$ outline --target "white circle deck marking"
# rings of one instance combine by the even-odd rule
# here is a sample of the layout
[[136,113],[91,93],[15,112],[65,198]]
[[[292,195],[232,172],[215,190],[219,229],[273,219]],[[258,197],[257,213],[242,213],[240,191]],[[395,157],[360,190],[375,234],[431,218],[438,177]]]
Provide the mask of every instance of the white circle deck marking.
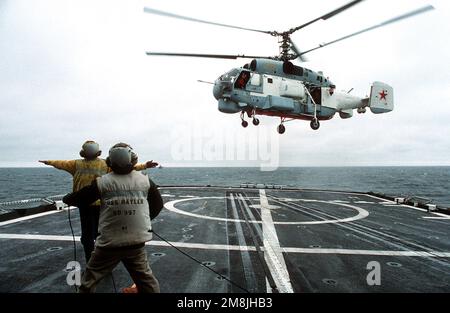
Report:
[[[297,222],[286,222],[274,221],[274,224],[279,225],[307,225],[328,224],[349,222],[354,221],[365,218],[369,215],[369,212],[359,207],[347,204],[341,203],[336,203],[325,201],[315,200],[318,202],[335,205],[347,207],[358,211],[358,214],[352,217],[339,219],[317,221]],[[169,202],[164,205],[166,209],[175,213],[188,216],[205,219],[212,220],[230,222],[237,222],[244,223],[248,221],[237,219],[233,219],[210,216],[202,215],[181,210],[176,208],[175,205],[182,202],[199,200],[208,199],[226,199],[227,197],[219,196],[221,197],[202,197],[183,199],[174,200]],[[257,223],[261,224],[263,221],[257,221],[251,220],[247,222],[253,223]]]

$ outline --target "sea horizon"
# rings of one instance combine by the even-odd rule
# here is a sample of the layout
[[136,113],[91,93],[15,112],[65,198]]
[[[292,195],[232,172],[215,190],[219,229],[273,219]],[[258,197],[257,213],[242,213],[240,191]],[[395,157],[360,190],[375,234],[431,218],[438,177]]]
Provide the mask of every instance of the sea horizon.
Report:
[[[376,167],[383,168],[399,168],[406,167],[404,168],[432,167],[450,167],[450,165],[294,165],[288,165],[284,166],[279,166],[275,168],[372,168]],[[162,168],[260,168],[260,166],[253,166],[233,165],[225,166],[203,165],[188,165],[184,166],[174,165],[165,165],[161,164]],[[17,168],[48,168],[47,165],[39,165],[35,166],[0,166],[0,169]]]
[[[146,172],[155,183],[161,186],[238,186],[243,183],[251,183],[273,185],[281,185],[291,188],[352,191],[361,192],[374,192],[392,196],[417,196],[429,198],[438,204],[450,208],[450,166],[305,166],[283,166],[274,171],[262,171],[257,167],[226,167],[198,166],[170,167],[163,164],[162,168],[147,169]],[[47,166],[39,167],[14,167],[0,168],[0,202],[26,199],[64,194],[72,191],[72,177],[69,173]]]

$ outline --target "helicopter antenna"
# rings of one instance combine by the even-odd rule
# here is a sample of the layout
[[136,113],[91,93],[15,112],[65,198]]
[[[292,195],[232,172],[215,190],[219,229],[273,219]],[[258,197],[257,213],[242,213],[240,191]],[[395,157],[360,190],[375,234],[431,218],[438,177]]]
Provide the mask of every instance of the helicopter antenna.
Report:
[[214,85],[214,83],[212,82],[205,81],[201,80],[197,80],[197,82],[202,83]]

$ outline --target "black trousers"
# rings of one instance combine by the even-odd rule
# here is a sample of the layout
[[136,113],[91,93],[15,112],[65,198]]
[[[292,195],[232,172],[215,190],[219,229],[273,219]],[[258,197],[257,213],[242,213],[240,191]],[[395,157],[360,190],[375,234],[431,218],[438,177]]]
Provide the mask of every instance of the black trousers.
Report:
[[80,206],[79,209],[80,218],[81,226],[81,242],[85,253],[86,263],[88,263],[90,259],[92,253],[94,249],[95,240],[98,234],[98,229],[100,206],[91,205],[89,206]]

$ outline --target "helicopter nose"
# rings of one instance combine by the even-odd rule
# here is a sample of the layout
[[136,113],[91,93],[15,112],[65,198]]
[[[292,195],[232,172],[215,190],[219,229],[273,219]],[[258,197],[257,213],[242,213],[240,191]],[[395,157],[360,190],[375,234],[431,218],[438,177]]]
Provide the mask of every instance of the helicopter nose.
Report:
[[214,84],[213,90],[213,94],[216,99],[217,100],[218,100],[222,97],[223,93],[223,89],[222,82],[218,80],[216,80]]

